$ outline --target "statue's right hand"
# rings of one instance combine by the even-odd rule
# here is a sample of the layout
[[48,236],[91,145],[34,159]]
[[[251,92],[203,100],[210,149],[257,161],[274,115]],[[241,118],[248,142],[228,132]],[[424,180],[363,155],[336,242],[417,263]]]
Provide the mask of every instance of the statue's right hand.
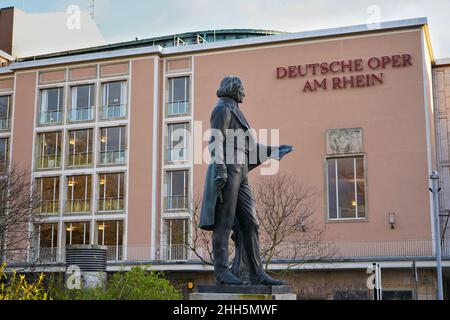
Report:
[[215,183],[216,187],[218,190],[222,190],[225,186],[227,182],[227,176],[226,174],[224,175],[218,175],[215,179]]

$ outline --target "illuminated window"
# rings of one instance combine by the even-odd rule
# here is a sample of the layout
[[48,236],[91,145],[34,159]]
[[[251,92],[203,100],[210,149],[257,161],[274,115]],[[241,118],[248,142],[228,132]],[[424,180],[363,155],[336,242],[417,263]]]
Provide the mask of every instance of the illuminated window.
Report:
[[71,213],[86,213],[91,211],[91,198],[92,194],[91,190],[92,188],[91,183],[92,179],[91,175],[80,175],[78,176],[71,176],[67,177],[67,199],[66,212]]
[[107,246],[107,257],[108,261],[119,261],[123,259],[122,249],[123,243],[123,221],[98,221],[97,224],[97,244],[100,245]]
[[86,245],[90,244],[90,222],[71,222],[69,223],[65,223],[66,237],[66,246],[75,245]]
[[87,129],[85,130],[79,130],[69,131],[68,136],[69,136],[68,153],[67,166],[72,167],[88,166],[92,165],[92,159],[93,129]]
[[61,140],[62,132],[47,132],[38,134],[37,161],[37,169],[55,169],[60,168],[61,154]]
[[57,254],[58,240],[57,242],[58,234],[58,223],[53,223],[51,224],[39,224],[34,227],[35,232],[34,237],[34,247],[32,250],[32,258],[34,261],[45,262],[55,262],[57,258]]
[[328,216],[330,220],[345,219],[357,219],[366,217],[365,192],[365,183],[364,160],[364,156],[357,156],[353,157],[345,157],[331,158],[327,159],[328,196]]
[[40,206],[36,209],[37,213],[42,214],[55,214],[59,212],[59,204],[60,196],[59,198],[60,190],[60,177],[46,177],[36,179],[35,185],[40,199]]
[[106,174],[99,174],[99,192],[98,211],[108,212],[111,211],[123,211],[125,203],[125,188],[124,173],[110,173]]
[[126,146],[126,130],[125,126],[116,127],[100,128],[100,164],[104,165],[111,164],[125,164]]

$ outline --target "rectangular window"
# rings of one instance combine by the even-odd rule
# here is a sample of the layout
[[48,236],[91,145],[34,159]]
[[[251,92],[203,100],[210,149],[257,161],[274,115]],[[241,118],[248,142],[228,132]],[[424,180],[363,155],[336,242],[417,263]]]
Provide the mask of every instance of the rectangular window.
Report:
[[91,182],[92,180],[91,175],[80,175],[78,176],[71,176],[67,177],[67,201],[66,212],[71,213],[87,213],[91,211],[91,198],[92,194],[91,187],[92,189]]
[[88,84],[86,85],[75,86],[71,87],[71,106],[69,114],[69,121],[73,122],[84,121],[89,121],[94,119],[95,92],[95,84]]
[[66,246],[77,245],[86,245],[90,244],[90,222],[73,222],[71,223],[65,223],[66,233]]
[[57,222],[52,224],[41,224],[35,225],[35,246],[33,250],[32,255],[34,261],[45,262],[55,262],[57,259],[57,249],[58,245],[57,241],[58,235],[58,226]]
[[107,82],[102,85],[102,107],[100,111],[100,118],[103,120],[122,118],[126,117],[127,95],[127,81],[116,81],[114,82]]
[[330,220],[347,219],[357,219],[366,217],[365,194],[365,183],[364,160],[364,156],[358,156],[354,157],[349,157],[331,158],[327,159],[328,196],[328,215]]
[[126,144],[126,130],[125,126],[116,127],[100,128],[100,164],[104,165],[111,164],[125,164]]
[[102,212],[119,211],[124,211],[125,195],[125,184],[124,173],[110,173],[106,174],[99,174],[99,192],[98,211]]
[[168,210],[187,209],[188,207],[188,192],[189,188],[188,183],[188,170],[181,170],[179,171],[167,171],[167,190],[166,207]]
[[37,157],[38,155],[37,164],[37,169],[56,169],[60,167],[61,153],[61,140],[62,132],[47,132],[38,134],[38,144]]
[[165,256],[164,255],[163,259],[172,260],[186,260],[188,257],[188,248],[187,248],[189,232],[189,219],[166,219],[164,227],[165,227],[166,245],[164,252]]
[[185,115],[189,113],[190,91],[190,84],[188,75],[183,77],[168,78],[168,104],[167,115],[170,116]]
[[10,123],[11,103],[11,97],[12,96],[9,95],[5,96],[0,96],[0,130],[9,130],[10,128]]
[[85,129],[83,130],[77,130],[69,131],[69,135],[68,159],[67,161],[68,167],[74,167],[89,166],[93,164],[92,159],[92,155],[93,129]]
[[107,246],[107,261],[119,261],[123,259],[123,252],[122,248],[123,244],[123,221],[98,221],[97,224],[97,245]]
[[51,88],[49,89],[42,89],[40,92],[40,100],[38,120],[38,125],[53,125],[62,123],[62,114],[64,103],[64,88]]
[[184,161],[188,159],[188,138],[189,134],[188,129],[188,123],[178,123],[174,124],[168,124],[168,147],[167,160],[170,162]]
[[60,196],[59,198],[60,188],[60,177],[46,177],[44,178],[39,178],[35,181],[37,192],[39,196],[40,200],[40,205],[37,209],[37,213],[42,214],[55,214],[59,212],[59,204]]
[[9,138],[0,138],[0,173],[6,173],[7,169],[8,171],[9,157]]

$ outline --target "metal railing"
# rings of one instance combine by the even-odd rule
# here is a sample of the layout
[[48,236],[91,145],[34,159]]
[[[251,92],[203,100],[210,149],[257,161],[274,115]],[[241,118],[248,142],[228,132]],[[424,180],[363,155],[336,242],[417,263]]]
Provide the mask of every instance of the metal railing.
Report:
[[188,149],[183,147],[184,148],[178,148],[168,149],[167,152],[167,161],[171,162],[184,161],[188,160]]
[[89,107],[87,108],[81,108],[71,109],[68,116],[68,120],[71,122],[86,121],[90,121],[94,119],[94,111],[93,107]]
[[62,259],[58,255],[58,249],[57,247],[54,247],[50,248],[34,248],[30,249],[30,253],[29,258],[31,261],[29,262],[38,263],[51,263],[60,262]]
[[83,153],[69,154],[68,157],[68,161],[67,166],[70,167],[75,167],[88,166],[93,164],[92,159],[92,152],[87,152],[89,153]]
[[125,150],[121,150],[117,151],[100,152],[100,164],[104,165],[111,164],[124,164],[125,162]]
[[176,102],[168,102],[167,107],[167,116],[171,117],[172,116],[187,115],[189,112],[189,101],[178,101]]
[[124,209],[124,198],[110,197],[108,198],[102,198],[98,200],[98,211],[103,212],[119,211],[123,211]]
[[187,204],[188,197],[185,195],[178,195],[176,196],[169,196],[165,197],[166,209],[168,210],[187,209]]
[[62,122],[62,110],[59,110],[55,111],[48,111],[40,112],[38,116],[38,124],[41,125],[48,125],[61,124]]
[[91,212],[91,200],[89,199],[76,199],[74,200],[70,200],[66,201],[66,212],[69,213],[86,213]]
[[113,119],[120,118],[125,118],[126,116],[126,104],[121,104],[123,105],[116,105],[104,106],[100,108],[100,119],[103,120]]
[[60,167],[61,163],[61,155],[50,155],[46,156],[39,156],[37,160],[37,169],[55,169]]
[[10,129],[10,118],[0,118],[0,130],[6,130]]
[[33,211],[37,214],[55,214],[59,212],[59,200],[41,200],[41,205]]

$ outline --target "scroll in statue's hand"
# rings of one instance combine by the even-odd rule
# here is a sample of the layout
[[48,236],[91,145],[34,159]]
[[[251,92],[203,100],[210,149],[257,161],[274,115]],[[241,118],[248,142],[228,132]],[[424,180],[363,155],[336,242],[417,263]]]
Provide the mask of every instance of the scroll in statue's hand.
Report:
[[275,149],[270,157],[276,160],[280,161],[284,156],[293,151],[293,147],[288,145],[282,145],[276,148]]

